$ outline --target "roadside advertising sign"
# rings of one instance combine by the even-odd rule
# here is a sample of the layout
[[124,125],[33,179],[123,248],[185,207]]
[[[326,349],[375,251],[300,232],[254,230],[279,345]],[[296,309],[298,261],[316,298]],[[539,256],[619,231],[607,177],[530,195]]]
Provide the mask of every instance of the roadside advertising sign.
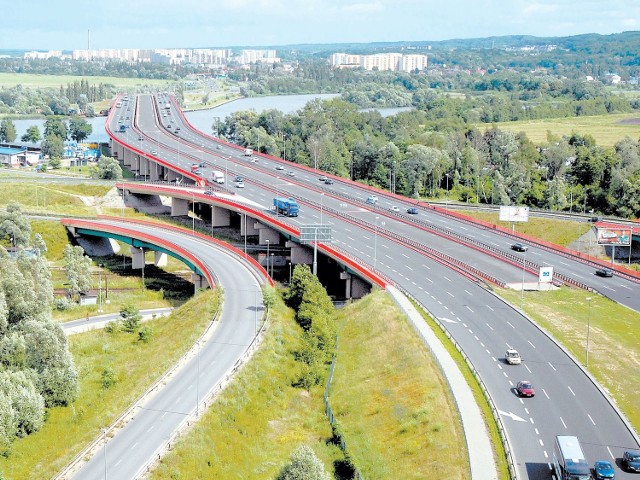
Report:
[[626,227],[609,227],[605,228],[597,227],[597,244],[602,245],[629,246],[631,241],[631,229]]
[[529,207],[521,206],[500,206],[499,220],[509,222],[527,222],[529,213]]

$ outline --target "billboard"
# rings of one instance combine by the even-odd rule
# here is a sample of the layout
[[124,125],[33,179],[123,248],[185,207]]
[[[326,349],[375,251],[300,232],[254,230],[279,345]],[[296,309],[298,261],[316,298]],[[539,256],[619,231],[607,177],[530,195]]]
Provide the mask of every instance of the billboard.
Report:
[[539,283],[551,283],[553,280],[553,269],[552,265],[547,267],[540,267],[539,274]]
[[631,229],[626,227],[597,227],[597,244],[602,245],[629,246],[631,241]]
[[518,222],[527,222],[529,213],[529,207],[521,206],[500,206],[499,221]]

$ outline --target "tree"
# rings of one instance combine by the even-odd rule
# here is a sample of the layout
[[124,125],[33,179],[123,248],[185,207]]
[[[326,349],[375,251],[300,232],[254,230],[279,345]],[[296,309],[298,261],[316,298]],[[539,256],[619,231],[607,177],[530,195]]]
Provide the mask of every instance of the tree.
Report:
[[44,126],[44,136],[47,137],[54,135],[58,137],[63,140],[67,140],[68,134],[67,126],[64,120],[57,117],[51,116],[46,119]]
[[117,180],[122,179],[122,168],[119,163],[118,160],[111,157],[106,156],[102,156],[98,162],[98,169],[96,173],[99,179],[104,179]]
[[84,251],[82,247],[78,246],[74,246],[67,244],[63,250],[63,254],[65,262],[64,266],[67,280],[69,296],[74,297],[81,293],[87,292],[91,287],[91,259],[84,255]]
[[0,240],[4,241],[6,245],[11,245],[17,247],[24,247],[28,246],[31,234],[31,226],[28,218],[24,215],[18,202],[10,201],[7,205],[5,212],[0,212]]
[[132,333],[136,331],[139,327],[142,318],[138,310],[133,305],[129,304],[122,307],[120,311],[120,315],[123,326],[123,330],[127,332]]
[[9,118],[4,118],[0,123],[0,141],[5,142],[11,143],[15,141],[17,136],[15,126],[13,122]]
[[[41,147],[43,156],[47,156],[51,159],[59,160],[63,156],[64,152],[64,144],[62,138],[55,135],[50,135],[45,137]],[[50,168],[56,168],[52,163]]]
[[299,309],[305,291],[307,287],[312,281],[314,277],[308,265],[304,264],[295,265],[292,275],[291,285],[285,295],[285,301],[289,307],[297,311]]
[[323,464],[318,458],[310,447],[305,445],[300,445],[292,454],[288,463],[283,468],[277,477],[277,480],[330,480],[330,476],[326,471]]
[[28,142],[35,143],[39,142],[42,138],[38,126],[33,125],[29,127],[25,133],[21,138],[21,142]]
[[81,142],[87,138],[92,132],[92,126],[84,119],[77,117],[73,117],[69,123],[69,134],[71,138],[77,142]]

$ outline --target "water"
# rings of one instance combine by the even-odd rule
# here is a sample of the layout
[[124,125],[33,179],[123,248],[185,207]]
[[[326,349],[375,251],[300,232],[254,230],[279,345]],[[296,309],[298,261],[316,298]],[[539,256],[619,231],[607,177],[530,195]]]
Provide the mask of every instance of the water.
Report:
[[[197,129],[210,134],[216,117],[219,117],[221,121],[231,114],[242,110],[253,110],[260,113],[266,110],[275,109],[287,114],[293,113],[301,109],[310,101],[314,99],[330,99],[340,96],[336,94],[308,94],[304,95],[290,95],[244,98],[233,101],[210,109],[185,112],[186,119]],[[86,141],[93,142],[108,142],[109,140],[104,128],[106,117],[95,117],[86,119],[92,125],[93,131]],[[42,136],[44,132],[44,120],[40,119],[12,120],[16,128],[18,142],[29,126],[37,125]],[[393,115],[401,111],[411,110],[411,107],[402,107],[398,108],[381,108],[377,109],[383,117]]]

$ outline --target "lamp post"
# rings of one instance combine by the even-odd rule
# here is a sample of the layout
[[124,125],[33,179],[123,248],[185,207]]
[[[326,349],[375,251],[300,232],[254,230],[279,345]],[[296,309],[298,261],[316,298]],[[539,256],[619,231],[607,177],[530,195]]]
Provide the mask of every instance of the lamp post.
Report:
[[284,133],[282,134],[283,144],[283,160],[287,161],[286,160],[286,134]]
[[244,250],[245,260],[247,257],[247,230],[246,221],[247,215],[248,214],[244,213]]
[[200,341],[197,341],[198,350],[197,351],[197,368],[196,389],[196,417],[200,416],[199,415],[199,387],[200,365]]
[[270,276],[273,277],[273,261],[274,253],[271,253],[271,259],[270,264],[271,268],[271,272]]
[[449,173],[445,173],[446,179],[446,198],[445,209],[449,208],[448,207],[449,197]]
[[377,239],[378,221],[379,217],[377,215],[375,218],[374,240],[374,270],[377,266]]
[[323,222],[323,198],[325,194],[323,193],[321,193],[320,211],[320,224],[324,223]]
[[195,230],[195,196],[193,191],[192,194],[192,234]]
[[107,453],[106,448],[107,442],[106,438],[107,428],[101,428],[101,432],[103,436],[104,450],[104,479],[106,480],[107,478]]
[[291,285],[292,277],[292,264],[291,262],[287,262],[289,263],[289,285]]
[[588,311],[587,326],[586,347],[586,366],[588,369],[589,359],[589,348],[590,326],[591,306],[591,302],[592,298],[590,297],[585,298],[588,302]]
[[526,258],[526,254],[527,250],[525,249],[523,256],[522,278],[521,293],[521,310],[523,310],[524,296],[524,284],[525,276]]
[[257,290],[254,290],[254,331],[257,336],[257,309],[258,311],[257,304]]
[[102,305],[102,270],[103,264],[99,264],[98,267],[100,268],[99,273],[99,307],[98,312],[103,312]]
[[266,269],[268,275],[269,273],[269,246],[270,242],[267,238],[266,242],[267,246],[266,266]]
[[350,180],[353,180],[353,153],[355,153],[351,150],[349,151],[350,155]]

